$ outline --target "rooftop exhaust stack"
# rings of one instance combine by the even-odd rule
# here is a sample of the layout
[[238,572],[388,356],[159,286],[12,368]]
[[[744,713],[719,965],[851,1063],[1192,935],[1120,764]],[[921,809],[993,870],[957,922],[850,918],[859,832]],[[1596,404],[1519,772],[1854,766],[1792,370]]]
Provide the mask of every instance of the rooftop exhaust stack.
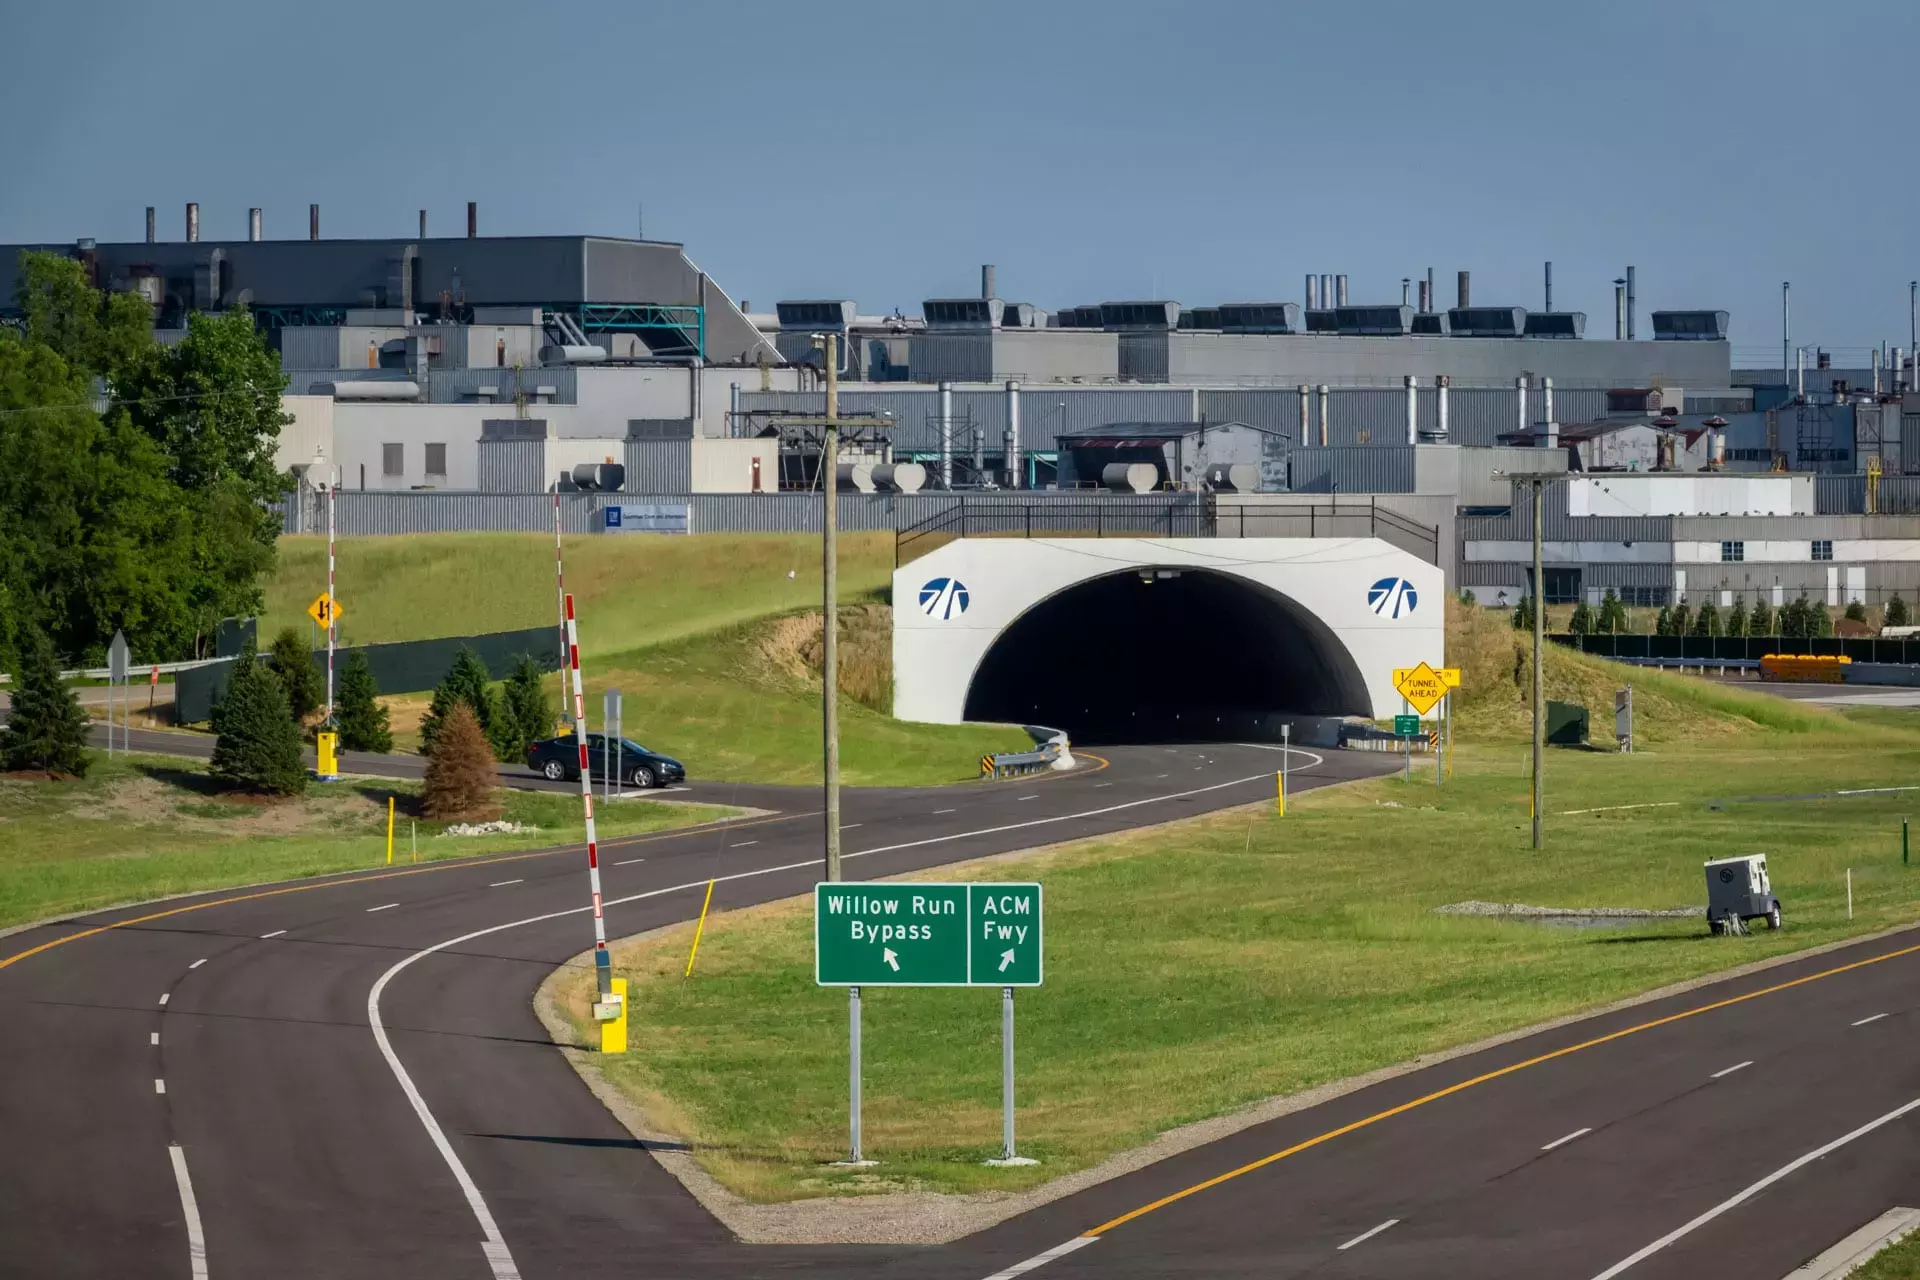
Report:
[[199,207],[197,202],[188,202],[185,207],[185,224],[186,240],[191,243],[199,241]]
[[1635,340],[1635,313],[1636,305],[1635,282],[1635,266],[1628,265],[1624,279],[1625,285],[1625,332],[1627,341]]
[[1332,309],[1334,296],[1333,279],[1332,274],[1322,273],[1319,277],[1319,299],[1321,309]]
[[1348,277],[1344,274],[1340,274],[1335,277],[1336,289],[1336,306],[1345,307],[1349,305],[1348,298]]
[[1617,278],[1614,282],[1615,288],[1616,331],[1614,340],[1625,341],[1627,334],[1627,304],[1626,283],[1624,278]]
[[1544,263],[1544,311],[1551,313],[1553,309],[1553,263],[1549,260]]
[[262,208],[252,206],[249,210],[249,240],[256,243],[262,239]]
[[145,210],[145,221],[146,243],[151,244],[155,242],[156,236],[156,211],[154,206],[147,206]]
[[1317,291],[1317,277],[1312,273],[1307,273],[1305,277],[1305,287],[1303,305],[1303,310],[1310,311],[1319,309]]
[[996,276],[994,263],[982,264],[981,271],[981,298],[990,299],[996,296]]
[[1470,308],[1470,272],[1466,270],[1460,270],[1457,274],[1457,284],[1458,308],[1464,310]]
[[1419,301],[1418,311],[1423,314],[1428,314],[1432,312],[1431,283],[1427,280],[1418,281]]
[[427,237],[427,210],[423,208],[418,211],[418,238],[424,241]]
[[477,238],[477,202],[470,200],[467,204],[467,238],[472,239]]
[[310,241],[316,241],[320,240],[320,206],[314,202],[310,207]]

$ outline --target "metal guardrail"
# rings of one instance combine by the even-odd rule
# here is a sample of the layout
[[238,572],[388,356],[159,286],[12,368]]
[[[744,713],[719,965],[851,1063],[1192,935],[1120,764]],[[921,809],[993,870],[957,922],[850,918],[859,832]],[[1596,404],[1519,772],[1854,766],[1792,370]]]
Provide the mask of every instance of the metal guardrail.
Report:
[[[130,677],[143,674],[150,676],[156,668],[162,674],[172,674],[182,671],[195,669],[230,660],[229,658],[211,658],[154,664],[129,664]],[[66,670],[60,673],[62,680],[85,679],[108,679],[111,674],[109,667]],[[0,684],[12,683],[12,674],[0,673]]]
[[1058,742],[1050,742],[1034,750],[1023,752],[1007,752],[982,755],[981,762],[981,777],[994,779],[1018,776],[1050,769],[1062,752]]

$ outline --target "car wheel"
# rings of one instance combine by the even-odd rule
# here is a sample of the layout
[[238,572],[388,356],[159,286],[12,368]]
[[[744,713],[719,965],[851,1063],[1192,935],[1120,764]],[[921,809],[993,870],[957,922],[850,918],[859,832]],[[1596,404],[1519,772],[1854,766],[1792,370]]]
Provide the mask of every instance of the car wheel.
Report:
[[643,765],[639,765],[634,767],[629,779],[633,786],[640,789],[649,789],[655,786],[655,778],[650,769]]
[[549,780],[559,781],[563,779],[567,772],[566,767],[560,759],[549,759],[543,766],[542,770],[543,776]]
[[1782,916],[1781,909],[1776,902],[1772,907],[1766,918],[1770,930],[1778,930],[1782,928]]

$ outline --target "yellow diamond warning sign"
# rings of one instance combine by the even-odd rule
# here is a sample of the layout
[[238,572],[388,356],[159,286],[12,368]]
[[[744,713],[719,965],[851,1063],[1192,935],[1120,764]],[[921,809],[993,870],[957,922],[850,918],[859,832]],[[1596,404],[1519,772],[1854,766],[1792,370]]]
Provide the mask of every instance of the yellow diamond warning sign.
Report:
[[323,627],[337,624],[344,615],[344,610],[326,593],[324,592],[312,602],[307,611],[317,624]]
[[[1413,669],[1394,669],[1394,686],[1419,714],[1424,715],[1444,698],[1450,686],[1443,672],[1423,662]],[[1455,683],[1458,673],[1454,670]]]

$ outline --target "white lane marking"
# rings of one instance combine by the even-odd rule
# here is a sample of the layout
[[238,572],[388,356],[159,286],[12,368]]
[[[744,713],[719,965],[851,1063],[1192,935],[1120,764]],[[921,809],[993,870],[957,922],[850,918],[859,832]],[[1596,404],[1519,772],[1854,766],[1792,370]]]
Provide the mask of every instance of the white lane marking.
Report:
[[201,958],[192,963],[188,966],[189,970],[197,969],[207,962],[207,958]]
[[1338,1251],[1345,1251],[1360,1244],[1397,1224],[1400,1220],[1396,1218],[1387,1220],[1363,1233],[1338,1246]]
[[1887,1017],[1888,1013],[1882,1012],[1867,1017],[1859,1020],[1852,1023],[1851,1026],[1858,1027],[1874,1022]]
[[160,1006],[165,1006],[168,1002],[170,998],[170,993],[163,993],[159,998],[158,1002]]
[[1602,812],[1633,810],[1657,807],[1679,807],[1682,802],[1643,802],[1637,803],[1587,808],[1564,811],[1559,811],[1559,816],[1569,816]]
[[206,1280],[208,1273],[207,1251],[203,1228],[187,1167],[183,1147],[173,1143],[168,1149],[181,1201],[187,1229],[190,1261],[190,1275],[196,1280]]
[[1038,793],[1017,797],[1017,800],[1024,801],[1038,798]]
[[1098,1241],[1098,1236],[1080,1236],[986,1277],[985,1280],[1012,1280],[1052,1261]]
[[400,904],[396,903],[389,903],[367,909],[367,913],[372,913],[394,908]]
[[932,811],[936,816],[955,813],[958,810],[951,808]]
[[1167,772],[1152,776],[1154,780],[1164,779],[1170,776]]
[[860,827],[864,825],[863,823],[854,823],[852,824],[842,824],[840,830],[848,830]]
[[1110,787],[1114,784],[1104,781],[1093,784],[1094,789]]
[[[505,923],[444,940],[401,959],[376,979],[367,999],[368,1023],[381,1053],[440,1154],[461,1187],[484,1234],[483,1250],[497,1280],[519,1280],[519,1273],[488,1206],[391,1045],[379,1009],[380,996],[393,978],[421,958],[491,934],[591,911],[592,906],[579,906]],[[845,859],[898,851],[956,840],[1100,816],[1151,804],[1158,804],[1255,782],[1268,783],[1271,775],[1264,773],[1191,790],[1139,799],[1090,810],[846,853]],[[708,885],[818,867],[815,858],[702,879],[607,900],[601,909],[676,893],[705,889]],[[1077,1237],[1072,1242],[1002,1275],[1015,1276],[1098,1237]]]
[[154,1079],[154,1092],[158,1095],[164,1095],[166,1091],[165,1079],[159,1078]]
[[745,848],[758,844],[757,839],[752,841],[742,842],[729,846],[731,848]]
[[630,865],[646,861],[646,858],[635,858],[616,862],[611,865],[618,866]]
[[160,1033],[156,1031],[150,1033],[150,1045],[158,1046],[160,1042]]
[[261,935],[262,940],[275,938],[285,934],[288,930],[282,929]]
[[1590,1127],[1585,1127],[1557,1139],[1541,1147],[1542,1152],[1553,1150],[1593,1131]]
[[505,880],[498,882],[493,882],[487,887],[503,887],[523,883],[523,879],[515,879]]
[[1792,1161],[1762,1178],[1670,1233],[1653,1242],[1594,1277],[1594,1280],[1610,1280],[1721,1215],[1743,1203],[1775,1183],[1853,1141],[1920,1108],[1920,1097],[1911,1101]]
[[1251,743],[1236,743],[1237,746],[1288,754],[1288,763],[1291,768],[1294,757],[1310,758],[1313,762],[1313,768],[1326,764],[1324,756],[1297,746],[1285,747],[1279,744]]
[[1712,1074],[1710,1078],[1717,1079],[1724,1077],[1754,1064],[1752,1060],[1747,1060],[1723,1069]]

